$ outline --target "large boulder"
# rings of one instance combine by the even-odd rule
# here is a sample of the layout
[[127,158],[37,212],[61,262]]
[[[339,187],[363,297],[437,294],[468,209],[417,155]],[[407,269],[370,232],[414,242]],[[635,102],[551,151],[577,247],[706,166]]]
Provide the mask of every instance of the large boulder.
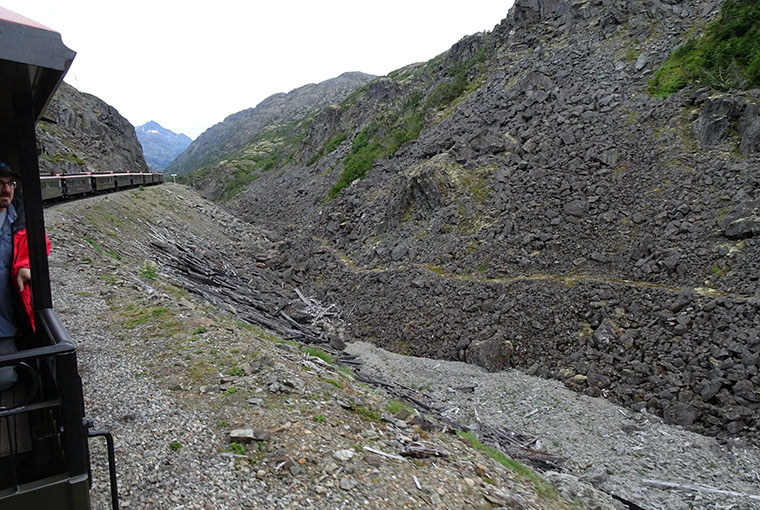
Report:
[[734,207],[730,212],[720,219],[718,223],[726,236],[732,239],[742,239],[752,237],[760,234],[760,201],[751,201],[742,203]]
[[513,346],[512,342],[499,333],[485,340],[475,340],[468,346],[465,359],[469,363],[475,364],[480,366],[491,372],[502,370],[511,366],[511,359],[513,350]]

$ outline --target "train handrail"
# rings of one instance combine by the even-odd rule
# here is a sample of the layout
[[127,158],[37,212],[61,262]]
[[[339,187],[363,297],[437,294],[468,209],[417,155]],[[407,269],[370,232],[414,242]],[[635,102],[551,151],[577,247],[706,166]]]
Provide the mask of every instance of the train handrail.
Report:
[[22,349],[14,353],[4,354],[0,355],[0,366],[4,366],[51,356],[74,353],[76,350],[77,346],[63,326],[53,308],[44,308],[37,311],[37,321],[43,328],[51,344],[46,346],[27,349]]
[[4,366],[26,361],[48,357],[66,353],[72,353],[76,351],[76,346],[72,345],[60,344],[61,345],[56,345],[20,350],[14,353],[0,355],[0,366]]

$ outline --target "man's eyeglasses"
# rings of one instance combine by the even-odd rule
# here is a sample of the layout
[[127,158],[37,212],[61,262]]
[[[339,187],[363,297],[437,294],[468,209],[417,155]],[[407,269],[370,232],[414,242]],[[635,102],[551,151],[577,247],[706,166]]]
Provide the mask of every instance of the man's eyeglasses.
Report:
[[17,183],[15,180],[5,181],[0,180],[0,188],[4,188],[6,187],[10,189],[15,189],[17,185]]

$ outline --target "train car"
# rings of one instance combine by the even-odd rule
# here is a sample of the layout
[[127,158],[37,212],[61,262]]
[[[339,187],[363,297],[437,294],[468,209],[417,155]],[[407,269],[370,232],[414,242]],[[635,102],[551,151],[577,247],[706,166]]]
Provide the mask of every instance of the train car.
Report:
[[76,345],[62,324],[53,308],[43,215],[42,190],[34,125],[60,84],[76,53],[63,44],[60,34],[4,8],[0,10],[0,159],[20,175],[19,197],[23,193],[28,249],[30,258],[32,307],[35,328],[15,337],[16,347],[0,355],[0,367],[11,368],[16,375],[0,394],[0,507],[4,510],[30,510],[34,509],[87,510],[91,509],[89,488],[91,483],[88,438],[96,436],[105,436],[108,450],[113,510],[118,510],[113,440],[107,432],[93,430],[90,421],[85,418],[81,378],[78,373]]
[[41,197],[44,202],[52,201],[60,199],[64,197],[64,195],[61,176],[55,175],[46,175],[40,177]]
[[92,187],[93,191],[98,192],[106,192],[114,190],[116,186],[114,174],[91,174]]
[[93,191],[93,183],[91,177],[88,175],[64,175],[61,176],[64,194],[67,197],[83,196],[89,194]]
[[119,173],[114,175],[115,185],[115,189],[119,190],[124,189],[131,187],[131,177],[129,173]]

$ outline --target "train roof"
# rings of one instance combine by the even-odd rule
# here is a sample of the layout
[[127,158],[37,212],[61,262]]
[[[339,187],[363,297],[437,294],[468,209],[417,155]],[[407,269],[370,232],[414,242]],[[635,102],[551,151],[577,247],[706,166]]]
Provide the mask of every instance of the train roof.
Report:
[[8,95],[18,91],[31,92],[34,109],[34,119],[38,119],[55,92],[69,68],[76,54],[63,43],[60,34],[43,25],[0,6],[0,72],[4,78],[1,83],[3,107],[1,121],[6,125],[11,109],[7,107]]

